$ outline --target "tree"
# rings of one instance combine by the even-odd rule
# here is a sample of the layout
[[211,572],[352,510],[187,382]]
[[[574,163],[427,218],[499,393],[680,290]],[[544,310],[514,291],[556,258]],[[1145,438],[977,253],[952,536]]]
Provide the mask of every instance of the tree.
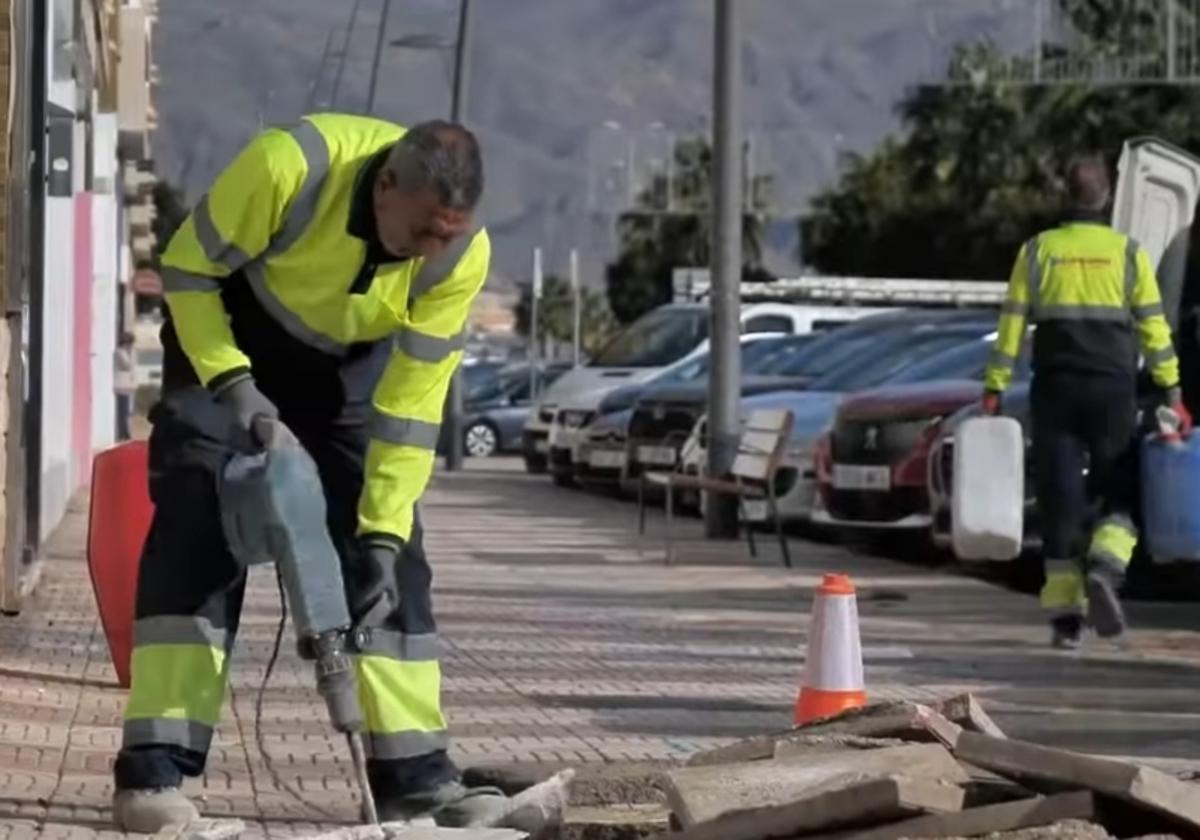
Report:
[[[638,197],[634,209],[620,216],[617,223],[620,246],[616,259],[606,267],[606,288],[609,305],[618,322],[629,323],[648,311],[672,300],[672,273],[676,267],[705,267],[711,263],[712,215],[712,150],[706,140],[692,139],[679,142],[673,151],[672,174],[659,173]],[[747,270],[761,276],[762,209],[766,207],[771,183],[769,176],[756,176],[749,188],[749,204],[756,210],[743,216],[743,250]]]
[[[544,279],[543,293],[538,309],[538,331],[540,340],[550,339],[559,344],[571,346],[574,340],[574,302],[570,283],[554,274]],[[581,291],[581,343],[584,354],[595,354],[611,336],[616,326],[615,320],[602,294],[584,287]],[[526,338],[530,337],[532,316],[532,285],[523,286],[515,311],[517,333]]]
[[[1114,165],[1124,139],[1150,133],[1186,148],[1200,146],[1200,91],[1186,86],[1006,85],[990,81],[1009,60],[988,43],[959,46],[947,70],[948,78],[961,84],[923,87],[910,93],[898,106],[903,130],[868,156],[855,158],[836,185],[814,199],[811,212],[802,222],[806,262],[825,273],[993,279],[1006,278],[1019,245],[1032,234],[1054,223],[1063,211],[1062,175],[1072,157],[1090,150],[1104,154]],[[1085,40],[1072,59],[1113,55],[1118,38],[1133,39],[1138,46],[1151,46],[1146,22],[1136,8],[1122,18],[1120,0],[1062,0],[1063,9],[1080,28]],[[1064,47],[1047,44],[1044,57],[1063,57]]]

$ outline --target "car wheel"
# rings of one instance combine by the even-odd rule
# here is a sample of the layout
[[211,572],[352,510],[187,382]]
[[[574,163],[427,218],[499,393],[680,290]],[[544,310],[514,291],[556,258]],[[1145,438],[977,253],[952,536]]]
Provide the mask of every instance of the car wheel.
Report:
[[470,425],[464,432],[464,450],[469,456],[479,458],[491,457],[498,451],[498,436],[496,430],[491,424],[484,421],[479,421]]

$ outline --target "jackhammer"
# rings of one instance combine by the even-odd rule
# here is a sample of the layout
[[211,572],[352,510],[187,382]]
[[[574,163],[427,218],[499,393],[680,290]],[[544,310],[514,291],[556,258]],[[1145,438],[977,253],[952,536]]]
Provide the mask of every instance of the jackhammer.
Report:
[[368,780],[362,735],[365,725],[350,653],[352,625],[343,582],[341,564],[327,528],[325,498],[316,465],[301,445],[279,424],[264,417],[255,419],[254,436],[264,447],[258,451],[232,455],[225,468],[220,493],[224,529],[234,556],[245,566],[274,563],[285,590],[300,657],[314,663],[317,693],[323,698],[334,729],[346,735],[367,823],[378,824],[378,816]]

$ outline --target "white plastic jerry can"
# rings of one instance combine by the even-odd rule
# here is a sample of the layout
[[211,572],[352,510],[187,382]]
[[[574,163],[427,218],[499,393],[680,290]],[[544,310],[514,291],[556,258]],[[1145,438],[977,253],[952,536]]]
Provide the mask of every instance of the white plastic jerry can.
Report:
[[963,560],[1007,561],[1019,556],[1023,543],[1024,483],[1024,442],[1022,429],[1018,421],[1009,417],[976,417],[964,421],[956,431],[953,456],[952,515],[952,544],[956,556]]

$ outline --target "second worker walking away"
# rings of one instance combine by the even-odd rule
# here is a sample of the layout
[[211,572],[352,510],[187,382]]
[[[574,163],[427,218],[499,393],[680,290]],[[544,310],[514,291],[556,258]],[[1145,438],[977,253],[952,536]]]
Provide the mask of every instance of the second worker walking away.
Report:
[[1164,403],[1173,409],[1186,431],[1192,420],[1181,402],[1179,368],[1151,257],[1136,242],[1108,224],[1111,184],[1106,164],[1095,156],[1074,162],[1067,173],[1070,209],[1063,223],[1032,238],[1021,248],[1014,265],[985,382],[984,413],[997,414],[1029,323],[1034,325],[1031,396],[1036,493],[1044,543],[1045,581],[1040,603],[1050,612],[1055,647],[1077,648],[1087,621],[1102,638],[1119,637],[1127,627],[1118,594],[1139,539],[1134,519],[1137,495],[1136,444],[1138,349]]

